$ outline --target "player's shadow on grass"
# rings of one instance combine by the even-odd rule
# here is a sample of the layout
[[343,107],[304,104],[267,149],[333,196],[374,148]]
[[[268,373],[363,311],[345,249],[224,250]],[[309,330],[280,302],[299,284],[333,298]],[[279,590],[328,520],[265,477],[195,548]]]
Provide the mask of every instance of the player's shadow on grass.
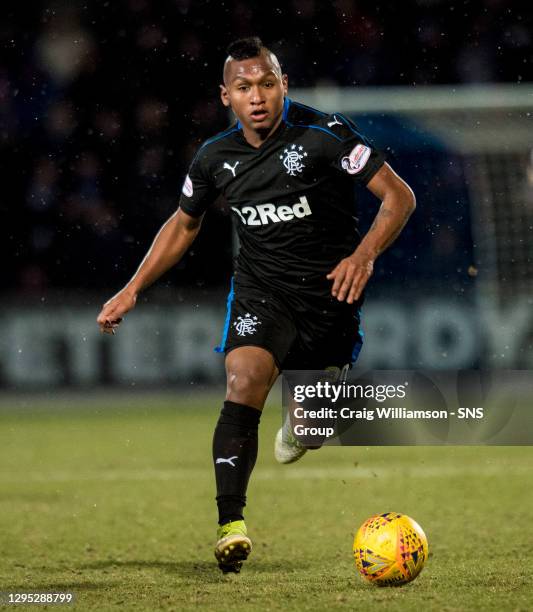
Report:
[[117,583],[116,581],[108,582],[69,581],[63,583],[43,582],[36,584],[32,582],[30,586],[29,584],[9,585],[9,589],[3,588],[1,590],[12,592],[50,592],[61,593],[72,592],[75,596],[78,591],[105,589],[112,587]]
[[198,561],[194,562],[190,561],[176,561],[136,560],[122,561],[110,559],[109,560],[85,564],[78,566],[78,570],[93,570],[124,569],[151,570],[162,571],[167,574],[174,575],[185,578],[194,579],[205,582],[210,580],[215,581],[216,574],[215,569],[218,573],[215,562]]
[[[121,561],[110,559],[108,560],[81,565],[76,568],[82,570],[102,570],[113,568],[150,569],[161,570],[166,573],[194,579],[201,581],[211,580],[217,582],[221,574],[214,559],[210,561],[161,561],[139,560]],[[282,567],[278,561],[271,560],[253,559],[246,564],[246,572],[253,571],[281,573],[285,574],[292,571],[300,571],[305,568],[305,564],[284,560]]]

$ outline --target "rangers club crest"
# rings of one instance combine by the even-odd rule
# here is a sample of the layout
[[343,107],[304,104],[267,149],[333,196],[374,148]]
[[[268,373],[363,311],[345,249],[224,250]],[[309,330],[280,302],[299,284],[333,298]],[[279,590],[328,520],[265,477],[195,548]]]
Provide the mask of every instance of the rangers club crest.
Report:
[[292,144],[291,146],[285,149],[283,154],[279,156],[287,172],[291,176],[296,176],[296,174],[301,173],[306,166],[302,163],[307,154],[304,150],[302,145],[299,146]]
[[244,317],[238,316],[236,321],[233,324],[239,336],[253,335],[257,331],[256,326],[261,324],[257,316],[253,316],[249,313],[245,313]]

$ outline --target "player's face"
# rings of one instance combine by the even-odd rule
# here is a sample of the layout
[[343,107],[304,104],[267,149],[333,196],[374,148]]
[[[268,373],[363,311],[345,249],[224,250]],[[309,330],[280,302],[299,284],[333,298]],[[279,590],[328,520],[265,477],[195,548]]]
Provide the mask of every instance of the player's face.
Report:
[[284,97],[287,93],[287,76],[281,74],[281,70],[277,61],[271,54],[265,52],[261,56],[240,61],[229,59],[226,63],[224,74],[224,84],[221,88],[221,96],[224,106],[230,106],[246,131],[264,132],[272,130],[280,121],[283,109]]

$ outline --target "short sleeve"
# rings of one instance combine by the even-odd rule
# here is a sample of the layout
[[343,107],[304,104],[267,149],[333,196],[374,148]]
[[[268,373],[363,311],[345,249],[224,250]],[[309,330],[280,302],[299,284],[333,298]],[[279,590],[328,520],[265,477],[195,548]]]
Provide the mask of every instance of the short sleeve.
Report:
[[355,124],[347,118],[339,114],[327,116],[327,127],[336,138],[328,138],[325,144],[327,157],[331,166],[341,173],[352,177],[356,181],[366,185],[381,167],[385,160],[385,155],[371,144],[360,132]]
[[192,161],[189,171],[184,181],[179,202],[179,207],[190,216],[199,217],[203,215],[209,206],[217,197],[218,193],[213,183],[209,172],[206,166],[206,160],[202,150],[200,150]]

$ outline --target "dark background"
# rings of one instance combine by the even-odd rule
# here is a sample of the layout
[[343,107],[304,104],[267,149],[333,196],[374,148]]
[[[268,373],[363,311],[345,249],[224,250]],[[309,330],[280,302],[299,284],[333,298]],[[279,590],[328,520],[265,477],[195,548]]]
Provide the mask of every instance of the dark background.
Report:
[[[281,4],[271,3],[120,0],[110,2],[2,2],[0,32],[0,162],[2,169],[2,260],[10,262],[3,274],[2,291],[39,296],[49,290],[70,289],[108,290],[119,287],[135,269],[161,223],[175,210],[183,176],[200,141],[224,128],[230,121],[217,96],[226,45],[237,37],[257,35],[276,52],[294,87],[310,87],[319,85],[358,86],[507,82],[518,83],[531,77],[533,38],[525,4],[493,0],[485,2],[447,2],[436,0],[395,3],[295,0]],[[376,276],[392,275],[407,262],[420,265],[419,275],[451,276],[460,269],[462,280],[470,259],[468,212],[463,198],[461,177],[450,172],[450,156],[416,150],[398,160],[389,148],[389,160],[415,186],[420,207],[409,227]],[[221,206],[207,217],[198,241],[179,267],[164,278],[169,285],[219,287],[227,284],[232,262],[230,219]],[[371,139],[376,122],[362,116],[360,125]],[[387,138],[382,129],[378,144],[387,150]],[[450,223],[450,201],[455,209]]]

